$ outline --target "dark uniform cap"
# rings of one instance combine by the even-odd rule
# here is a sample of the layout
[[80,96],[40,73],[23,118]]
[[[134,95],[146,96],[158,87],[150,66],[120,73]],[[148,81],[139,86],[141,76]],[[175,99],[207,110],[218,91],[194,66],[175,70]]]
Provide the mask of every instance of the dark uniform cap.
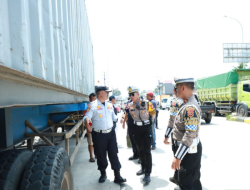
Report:
[[105,86],[97,86],[96,89],[96,93],[100,91],[104,91],[111,92],[113,90],[109,90],[109,88]]
[[138,92],[139,94],[139,89],[137,87],[133,86],[129,86],[127,90],[128,90],[128,93]]

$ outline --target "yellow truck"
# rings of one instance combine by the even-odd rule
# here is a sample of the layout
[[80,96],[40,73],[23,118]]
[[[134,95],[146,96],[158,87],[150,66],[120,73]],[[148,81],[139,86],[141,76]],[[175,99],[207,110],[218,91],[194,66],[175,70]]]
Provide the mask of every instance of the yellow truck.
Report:
[[215,110],[215,115],[230,113],[236,111],[239,116],[247,117],[250,110],[250,69],[235,69],[225,73],[205,78],[199,79],[196,82],[195,86],[202,106],[211,105],[215,105],[216,109]]

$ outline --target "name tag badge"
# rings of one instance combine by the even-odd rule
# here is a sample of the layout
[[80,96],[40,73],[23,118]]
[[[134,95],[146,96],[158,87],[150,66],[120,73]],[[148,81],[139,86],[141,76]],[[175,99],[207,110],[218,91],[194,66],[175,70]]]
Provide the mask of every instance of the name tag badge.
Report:
[[189,154],[192,154],[197,153],[197,149],[198,141],[196,137],[194,140],[193,138],[193,142],[190,147],[188,151]]

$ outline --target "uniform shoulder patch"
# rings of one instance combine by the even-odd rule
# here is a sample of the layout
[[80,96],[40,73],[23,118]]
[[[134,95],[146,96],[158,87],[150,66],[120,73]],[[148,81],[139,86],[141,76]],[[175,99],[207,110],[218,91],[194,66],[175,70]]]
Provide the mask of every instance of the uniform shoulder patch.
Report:
[[199,118],[198,113],[195,107],[191,106],[189,106],[185,108],[184,115],[185,130],[194,131],[198,130],[197,129],[198,124],[199,122]]
[[198,118],[198,114],[196,108],[192,106],[188,106],[185,110],[185,114],[184,115],[187,119],[187,117],[192,118]]

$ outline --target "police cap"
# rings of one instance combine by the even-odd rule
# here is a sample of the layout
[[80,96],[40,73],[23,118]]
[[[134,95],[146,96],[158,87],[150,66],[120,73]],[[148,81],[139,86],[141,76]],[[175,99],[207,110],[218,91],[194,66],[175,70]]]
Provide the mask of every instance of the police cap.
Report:
[[175,83],[177,84],[189,82],[194,82],[194,78],[174,78]]
[[96,93],[100,91],[104,91],[111,92],[113,90],[109,90],[109,88],[105,86],[97,86],[96,89]]
[[127,90],[128,90],[128,93],[139,92],[139,89],[137,87],[133,86],[129,86]]

